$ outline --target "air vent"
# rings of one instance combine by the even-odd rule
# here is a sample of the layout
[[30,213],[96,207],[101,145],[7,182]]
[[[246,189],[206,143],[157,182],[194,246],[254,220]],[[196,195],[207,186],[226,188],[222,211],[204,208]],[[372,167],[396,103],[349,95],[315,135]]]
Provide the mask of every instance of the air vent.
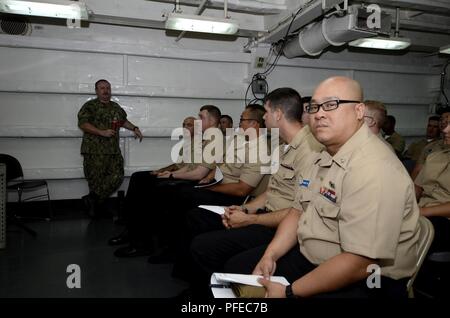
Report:
[[0,16],[0,27],[1,33],[13,35],[27,35],[31,32],[31,27],[27,20],[23,18],[14,16],[7,16],[4,15]]

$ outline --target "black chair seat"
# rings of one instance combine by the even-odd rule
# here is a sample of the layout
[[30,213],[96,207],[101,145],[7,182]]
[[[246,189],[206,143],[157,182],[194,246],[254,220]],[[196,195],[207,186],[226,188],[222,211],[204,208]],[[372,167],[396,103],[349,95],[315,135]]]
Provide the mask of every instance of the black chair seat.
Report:
[[7,189],[14,190],[19,188],[26,189],[31,189],[42,186],[46,186],[47,184],[48,183],[44,180],[34,180],[30,181],[25,181],[12,184],[7,186]]
[[[26,201],[31,201],[47,197],[49,215],[45,220],[50,220],[52,216],[51,202],[47,180],[24,180],[23,177],[24,177],[22,167],[19,161],[11,155],[5,154],[0,154],[0,163],[4,163],[6,166],[6,180],[7,184],[6,189],[17,193],[17,202],[19,205],[19,211],[22,207],[21,204]],[[14,221],[22,227],[34,235],[35,235],[35,232],[25,227],[25,225],[21,224],[14,213],[10,218],[14,217]],[[38,190],[45,187],[46,193],[37,195],[29,195],[29,191]],[[24,192],[28,194],[27,196],[23,197]]]

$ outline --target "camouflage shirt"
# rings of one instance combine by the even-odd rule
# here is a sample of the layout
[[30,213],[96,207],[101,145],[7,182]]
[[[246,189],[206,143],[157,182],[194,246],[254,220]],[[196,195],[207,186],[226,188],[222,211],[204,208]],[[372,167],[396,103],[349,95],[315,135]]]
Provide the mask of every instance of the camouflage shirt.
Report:
[[[108,129],[112,129],[112,121],[115,119],[123,123],[127,120],[127,113],[116,103],[110,100],[109,104],[103,104],[96,98],[85,103],[80,110],[78,114],[78,127],[85,123],[89,123],[99,129],[103,130]],[[113,137],[104,137],[84,132],[81,148],[81,154],[120,154],[119,141],[119,134]]]

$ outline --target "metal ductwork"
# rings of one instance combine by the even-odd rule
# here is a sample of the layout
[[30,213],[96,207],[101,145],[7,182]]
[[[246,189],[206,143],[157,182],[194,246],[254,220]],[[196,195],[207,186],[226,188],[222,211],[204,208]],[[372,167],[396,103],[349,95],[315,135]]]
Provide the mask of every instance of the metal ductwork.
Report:
[[361,38],[365,38],[375,36],[379,34],[389,34],[391,19],[390,15],[381,13],[380,24],[380,28],[369,28],[367,21],[369,15],[365,8],[360,7],[356,8],[350,8],[349,12],[344,16],[333,15],[325,18],[320,21],[310,24],[301,30],[299,34],[294,38],[288,41],[283,50],[283,54],[288,58],[292,58],[305,55],[314,56],[320,55],[325,48],[329,46],[340,46],[345,44],[350,41]]

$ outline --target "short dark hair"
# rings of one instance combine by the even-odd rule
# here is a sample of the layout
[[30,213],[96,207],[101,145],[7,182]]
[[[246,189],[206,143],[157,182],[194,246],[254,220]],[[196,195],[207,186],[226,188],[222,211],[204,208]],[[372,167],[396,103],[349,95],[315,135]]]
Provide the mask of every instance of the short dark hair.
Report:
[[233,120],[231,116],[224,114],[226,115],[221,115],[220,119],[226,118],[227,119],[233,124]]
[[437,109],[436,113],[439,115],[443,115],[445,113],[450,113],[450,106],[446,105],[447,106],[442,106],[442,105]]
[[396,118],[395,117],[391,115],[387,115],[386,117],[386,121],[392,123],[395,127],[396,122]]
[[214,119],[216,123],[219,123],[220,121],[221,116],[221,112],[219,108],[217,106],[211,105],[205,105],[200,108],[200,112],[204,110],[206,110],[210,116]]
[[286,87],[282,87],[274,90],[267,95],[264,101],[266,103],[268,102],[270,109],[280,109],[283,111],[285,118],[289,121],[293,121],[300,122],[303,114],[303,100],[300,94],[294,89]]
[[440,121],[440,116],[432,115],[434,116],[430,116],[428,119],[428,121]]
[[250,111],[250,115],[252,116],[252,119],[256,120],[260,126],[260,128],[264,128],[265,126],[265,122],[263,118],[266,111],[261,105],[257,104],[248,104],[245,109]]
[[302,97],[302,104],[307,103],[309,103],[311,101],[312,97],[313,96],[306,96]]
[[98,87],[98,84],[102,82],[105,82],[109,84],[110,85],[111,85],[110,82],[105,79],[101,79],[95,82],[95,89],[99,88]]

